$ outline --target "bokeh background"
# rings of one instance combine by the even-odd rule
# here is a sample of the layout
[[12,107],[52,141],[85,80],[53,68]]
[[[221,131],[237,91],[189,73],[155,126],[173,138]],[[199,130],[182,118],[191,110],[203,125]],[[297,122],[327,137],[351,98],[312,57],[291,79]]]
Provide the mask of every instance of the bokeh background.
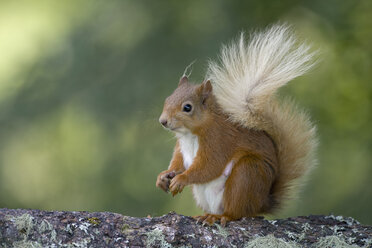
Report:
[[175,140],[170,133],[163,130],[158,123],[158,117],[162,109],[163,101],[175,88],[184,69],[191,61],[197,59],[191,79],[199,83],[204,77],[208,59],[216,59],[221,43],[227,43],[241,32],[261,28],[279,21],[291,24],[300,36],[321,51],[320,62],[311,73],[295,80],[280,92],[283,96],[291,96],[304,108],[308,110],[320,130],[319,165],[298,200],[292,203],[279,217],[314,214],[332,214],[351,216],[366,224],[372,224],[372,82],[372,1],[341,0],[225,1],[212,0],[198,1],[0,1],[0,207],[57,210],[111,211],[134,216],[161,215],[171,210],[187,215],[202,213],[195,205],[190,190],[174,198],[154,187],[157,174],[168,166]]

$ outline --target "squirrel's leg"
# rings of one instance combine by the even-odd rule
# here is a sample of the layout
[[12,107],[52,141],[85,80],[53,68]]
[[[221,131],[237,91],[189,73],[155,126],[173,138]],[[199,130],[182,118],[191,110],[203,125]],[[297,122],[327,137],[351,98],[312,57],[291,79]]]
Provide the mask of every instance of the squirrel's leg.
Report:
[[222,216],[226,216],[231,220],[235,220],[244,217],[256,216],[258,214],[262,213],[269,208],[270,202],[270,191],[274,178],[274,171],[268,165],[264,163],[264,160],[257,155],[248,155],[243,157],[235,164],[229,177],[226,182],[223,200],[224,208],[224,212]]
[[239,159],[237,163],[234,166],[230,175],[225,184],[223,203],[224,207],[224,211],[222,215],[211,214],[207,213],[205,215],[193,217],[198,221],[206,224],[212,225],[216,222],[220,222],[222,226],[225,226],[227,221],[236,220],[245,217],[254,216],[265,211],[269,207],[270,201],[270,190],[274,177],[274,173],[270,167],[257,155],[247,155]]
[[185,169],[183,163],[183,159],[178,142],[177,142],[174,150],[172,159],[168,168],[168,170],[166,170],[160,173],[157,178],[156,185],[158,187],[162,189],[166,192],[168,192],[171,181],[175,176],[181,173],[186,170]]

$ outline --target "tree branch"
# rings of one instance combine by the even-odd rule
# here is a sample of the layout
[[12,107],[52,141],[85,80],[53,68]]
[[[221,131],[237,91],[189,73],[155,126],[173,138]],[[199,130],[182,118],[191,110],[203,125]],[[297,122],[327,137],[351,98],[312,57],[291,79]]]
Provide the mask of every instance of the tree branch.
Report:
[[63,212],[53,211],[0,209],[0,247],[214,247],[266,247],[270,244],[275,246],[286,245],[293,245],[287,247],[330,247],[346,245],[371,247],[372,226],[360,225],[355,219],[338,216],[312,216],[273,220],[266,220],[262,218],[245,218],[239,221],[231,222],[224,228],[218,225],[211,226],[203,226],[195,222],[192,218],[172,213],[159,217],[147,218],[139,218],[124,216],[115,213],[103,212],[92,213],[86,212]]

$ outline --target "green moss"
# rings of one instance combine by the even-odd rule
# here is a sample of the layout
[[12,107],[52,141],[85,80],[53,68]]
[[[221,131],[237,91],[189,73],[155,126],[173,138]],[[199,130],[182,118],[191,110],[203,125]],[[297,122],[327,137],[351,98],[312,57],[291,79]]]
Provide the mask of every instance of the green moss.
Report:
[[50,236],[51,241],[56,241],[57,235],[57,234],[55,230],[52,230],[51,233],[51,238]]
[[39,226],[38,224],[38,231],[41,233],[48,231],[52,231],[53,230],[53,226],[48,222],[49,221],[43,220]]
[[90,217],[92,218],[88,218],[88,222],[93,225],[96,226],[98,226],[101,222],[101,220],[99,218],[95,217]]
[[[277,238],[273,235],[266,235],[268,236],[260,237],[256,238],[248,242],[244,247],[245,248],[263,247],[272,248],[276,247],[279,248],[294,248],[300,247],[302,246],[293,241],[285,241],[284,239],[278,238]],[[334,235],[330,236],[322,237],[311,247],[320,248],[327,247],[342,248],[346,248],[359,247],[356,245],[351,245],[347,243],[343,237],[342,237]],[[364,247],[368,247],[367,241]]]
[[100,230],[98,229],[94,229],[93,232],[95,234],[98,236],[100,234]]
[[33,241],[28,241],[24,240],[22,241],[18,241],[14,242],[12,247],[17,248],[42,248],[45,247],[40,244],[40,243]]
[[331,247],[339,248],[343,248],[360,247],[356,245],[351,245],[345,242],[345,240],[344,240],[338,236],[333,235],[331,236],[321,237],[319,240],[315,245],[316,248]]
[[34,226],[34,218],[30,215],[26,213],[20,216],[8,216],[7,219],[8,219],[12,222],[13,222],[19,232],[25,235],[27,237]]
[[365,244],[364,243],[364,247],[372,247],[372,239],[370,238],[366,239],[362,239],[362,240]]
[[220,235],[224,238],[227,238],[229,234],[229,233],[226,228],[224,228],[220,225],[215,223],[214,225],[217,227],[217,231],[216,233]]
[[122,227],[122,231],[124,231],[130,228],[131,227],[127,224],[124,224]]
[[123,224],[122,229],[121,227],[121,232],[124,234],[129,234],[132,230],[128,224]]
[[297,243],[293,242],[288,242],[282,239],[278,238],[277,238],[273,235],[266,235],[268,236],[260,237],[256,238],[248,242],[244,247],[245,248],[256,248],[260,247],[273,248],[298,248],[300,247]]
[[74,231],[72,229],[70,224],[69,223],[66,227],[66,228],[63,229],[71,235],[73,235]]
[[159,241],[160,245],[161,248],[169,248],[173,247],[166,241],[164,236],[161,230],[157,228],[155,228],[155,229],[147,233],[146,247],[151,248],[149,247],[153,247],[156,245],[156,241]]

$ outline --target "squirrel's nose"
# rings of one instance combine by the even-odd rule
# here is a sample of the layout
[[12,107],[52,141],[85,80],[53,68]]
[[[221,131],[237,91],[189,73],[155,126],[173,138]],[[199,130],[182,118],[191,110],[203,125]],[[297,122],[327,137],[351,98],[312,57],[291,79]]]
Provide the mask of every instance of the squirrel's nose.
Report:
[[167,127],[167,120],[165,119],[160,119],[159,121],[161,124],[162,125],[165,127]]

